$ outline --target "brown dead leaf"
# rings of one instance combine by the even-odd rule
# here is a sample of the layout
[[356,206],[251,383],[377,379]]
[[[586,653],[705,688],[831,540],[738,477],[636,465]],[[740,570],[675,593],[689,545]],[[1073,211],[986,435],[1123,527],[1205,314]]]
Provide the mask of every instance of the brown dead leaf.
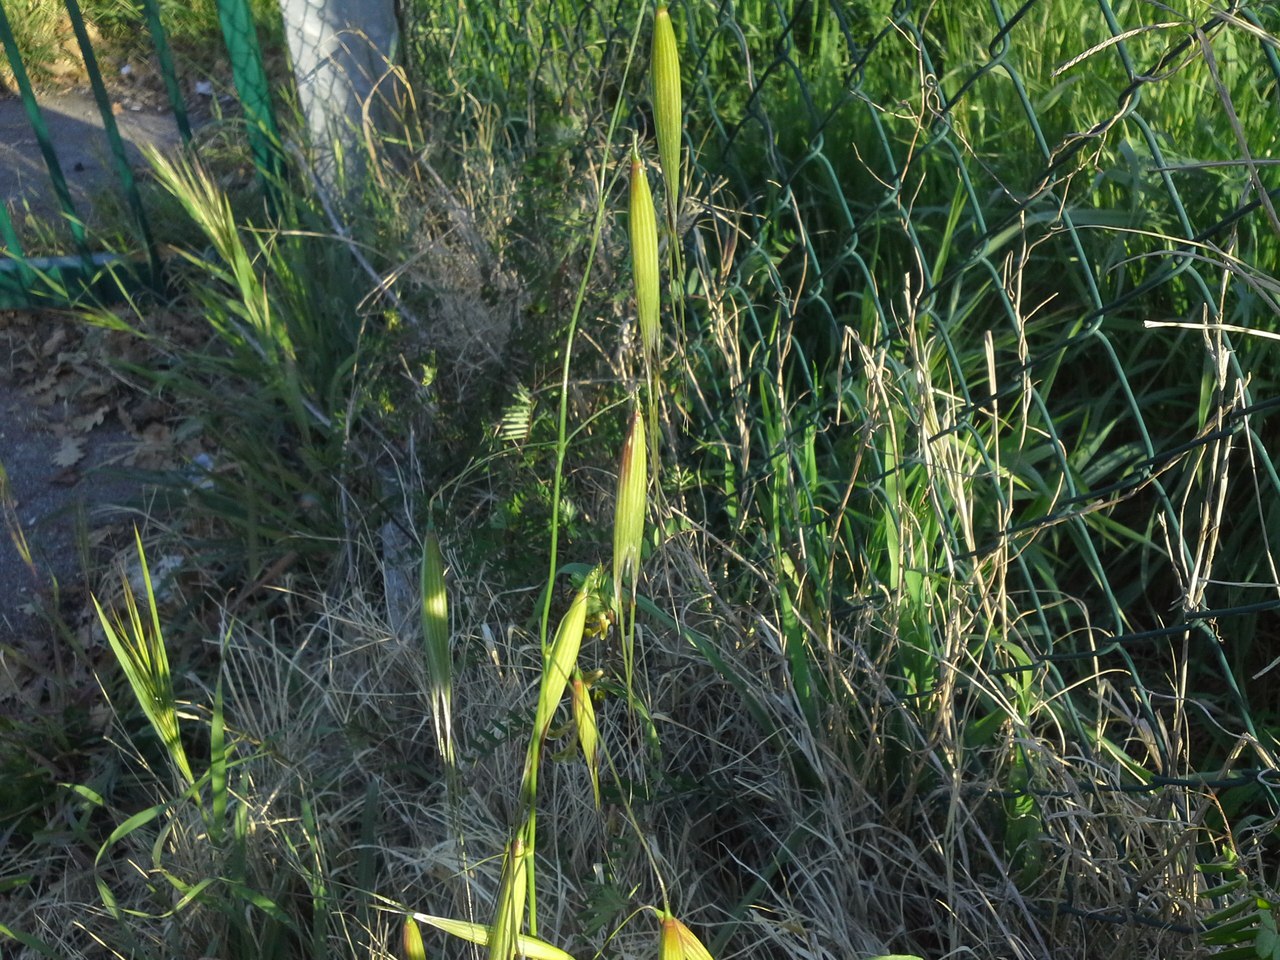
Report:
[[43,696],[47,682],[20,651],[12,650],[0,669],[0,703],[14,703],[24,708],[33,709],[39,706]]
[[62,440],[58,450],[53,457],[53,463],[57,466],[64,468],[70,467],[79,462],[84,456],[84,450],[85,442],[83,438],[69,436],[65,436]]
[[138,441],[124,458],[125,465],[148,469],[153,469],[171,464],[175,456],[174,440],[170,428],[160,422],[150,422],[137,437]]
[[47,358],[53,356],[67,340],[67,330],[65,326],[60,326],[54,330],[52,334],[45,340],[40,349],[40,355]]
[[87,433],[96,427],[102,424],[109,409],[108,405],[104,405],[91,412],[70,418],[68,425],[71,430],[82,433]]

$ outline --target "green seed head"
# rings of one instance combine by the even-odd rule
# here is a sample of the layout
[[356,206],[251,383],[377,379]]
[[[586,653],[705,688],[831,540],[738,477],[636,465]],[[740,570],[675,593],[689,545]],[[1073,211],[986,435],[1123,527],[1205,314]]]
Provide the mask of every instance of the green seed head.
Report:
[[633,143],[631,158],[630,212],[629,223],[636,306],[643,349],[646,361],[652,369],[656,362],[659,339],[660,305],[660,287],[656,215],[647,176],[637,148]]
[[652,54],[653,103],[658,144],[667,196],[669,214],[674,222],[677,211],[681,178],[682,98],[678,47],[666,3],[660,3],[655,14]]
[[647,508],[648,462],[645,422],[638,404],[632,414],[630,428],[622,451],[615,511],[614,534],[614,588],[615,602],[621,607],[624,580],[634,589],[638,574]]

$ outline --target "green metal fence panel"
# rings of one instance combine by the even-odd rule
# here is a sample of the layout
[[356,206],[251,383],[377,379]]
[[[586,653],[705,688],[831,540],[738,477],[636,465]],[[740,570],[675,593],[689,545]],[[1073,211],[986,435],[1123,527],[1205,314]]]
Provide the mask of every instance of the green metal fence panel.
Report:
[[[5,255],[0,261],[0,309],[64,306],[89,298],[108,302],[140,287],[159,287],[163,279],[155,238],[79,0],[60,0],[70,25],[93,97],[113,183],[102,189],[119,192],[132,223],[132,240],[138,253],[113,255],[97,249],[86,231],[84,211],[79,210],[45,115],[22,59],[9,8],[0,1],[0,43],[19,92],[28,123],[45,166],[58,217],[45,226],[65,229],[70,249],[51,255],[31,257],[6,205],[0,203],[0,235]],[[278,134],[256,32],[246,0],[218,0],[219,13],[236,88],[240,92],[255,163],[267,186],[268,200],[284,169]],[[191,123],[164,25],[160,0],[142,0],[141,8],[180,143],[191,142]]]
[[23,104],[39,146],[60,209],[71,231],[76,247],[83,252],[87,249],[83,225],[75,209],[63,170],[51,140],[24,65],[6,12],[0,4],[0,35],[15,81],[18,85]]
[[150,33],[168,98],[180,134],[184,143],[190,143],[192,135],[185,101],[181,92],[167,35],[162,24],[159,5],[159,0],[144,0],[144,8]]
[[159,265],[149,224],[113,111],[111,101],[105,87],[100,69],[77,0],[64,0],[102,121],[116,175],[125,194],[140,239],[158,279]]
[[218,0],[218,12],[237,90],[244,110],[255,164],[264,183],[269,206],[274,204],[273,196],[284,168],[280,137],[272,105],[270,89],[252,16],[247,0]]

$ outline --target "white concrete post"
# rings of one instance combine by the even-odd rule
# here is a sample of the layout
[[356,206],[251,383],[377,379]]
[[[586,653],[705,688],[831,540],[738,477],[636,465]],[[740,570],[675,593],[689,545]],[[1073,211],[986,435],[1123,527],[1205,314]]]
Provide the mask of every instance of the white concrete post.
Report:
[[286,36],[294,68],[299,99],[310,137],[316,173],[322,185],[340,199],[359,190],[367,164],[366,123],[381,124],[395,102],[397,85],[389,70],[398,29],[393,0],[280,0]]

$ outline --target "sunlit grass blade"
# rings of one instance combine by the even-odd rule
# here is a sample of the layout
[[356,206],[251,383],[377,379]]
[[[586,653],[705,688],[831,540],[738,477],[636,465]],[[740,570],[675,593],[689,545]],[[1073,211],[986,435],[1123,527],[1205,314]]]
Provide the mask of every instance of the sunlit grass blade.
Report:
[[211,816],[209,822],[209,834],[216,844],[222,842],[229,796],[228,781],[228,751],[226,745],[225,717],[222,676],[217,681],[210,727],[210,776]]
[[594,801],[597,808],[601,808],[601,798],[599,780],[599,733],[590,688],[584,679],[580,669],[575,669],[572,681],[571,694],[574,719],[579,744],[591,778]]
[[652,75],[655,124],[671,224],[675,224],[679,207],[679,194],[681,179],[682,97],[678,48],[667,5],[660,3],[655,15],[652,50]]
[[148,618],[145,624],[127,577],[124,581],[125,617],[117,613],[109,617],[95,596],[93,602],[108,642],[144,714],[164,745],[173,763],[189,786],[195,781],[180,735],[173,684],[152,580],[139,533],[135,528],[135,538],[148,608]]
[[[486,925],[465,921],[439,917],[415,912],[409,919],[432,926],[442,931],[472,943],[488,947],[491,937],[490,928]],[[529,960],[574,960],[571,954],[540,939],[527,935],[520,934],[516,939],[516,948],[519,954]]]
[[692,931],[671,913],[661,910],[658,914],[661,924],[659,951],[659,960],[713,960],[712,955]]
[[17,512],[16,505],[11,493],[8,475],[4,465],[0,462],[0,509],[3,513],[6,527],[24,565],[34,573],[35,568],[33,557]]
[[634,288],[638,322],[645,361],[650,371],[656,367],[659,343],[660,317],[660,284],[656,214],[647,175],[637,147],[633,142],[631,154],[629,227]]
[[425,539],[421,572],[422,611],[421,616],[427,667],[430,705],[441,755],[449,766],[453,766],[455,761],[452,733],[452,660],[450,650],[450,628],[443,556],[437,535],[434,531],[428,531]]

